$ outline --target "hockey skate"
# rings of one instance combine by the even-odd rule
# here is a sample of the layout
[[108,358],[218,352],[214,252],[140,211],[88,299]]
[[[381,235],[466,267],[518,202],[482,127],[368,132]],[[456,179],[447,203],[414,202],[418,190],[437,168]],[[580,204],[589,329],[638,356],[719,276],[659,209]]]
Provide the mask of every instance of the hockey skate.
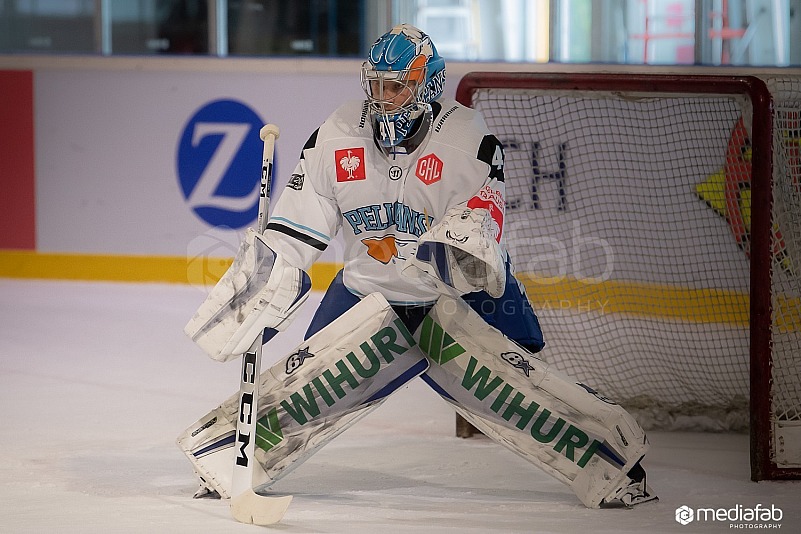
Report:
[[645,471],[638,462],[627,474],[626,482],[618,489],[604,499],[600,504],[600,508],[630,508],[637,505],[649,502],[655,502],[659,499],[647,484]]

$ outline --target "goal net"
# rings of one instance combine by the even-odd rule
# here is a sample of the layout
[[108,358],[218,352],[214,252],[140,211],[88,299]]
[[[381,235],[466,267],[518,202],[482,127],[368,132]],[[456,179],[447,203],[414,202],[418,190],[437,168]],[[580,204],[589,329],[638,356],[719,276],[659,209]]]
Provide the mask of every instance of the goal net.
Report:
[[799,477],[801,467],[801,79],[760,79],[749,77],[648,75],[473,73],[462,78],[456,98],[481,112],[506,149],[506,204],[505,239],[517,272],[540,319],[547,344],[540,357],[628,408],[645,428],[751,431],[753,479]]

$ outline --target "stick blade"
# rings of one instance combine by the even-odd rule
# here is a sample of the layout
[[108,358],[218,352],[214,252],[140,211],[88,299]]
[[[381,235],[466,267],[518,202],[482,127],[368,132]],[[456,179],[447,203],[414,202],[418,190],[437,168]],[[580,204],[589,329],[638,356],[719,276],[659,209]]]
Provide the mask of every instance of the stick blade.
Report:
[[251,489],[242,492],[240,495],[231,499],[231,513],[238,522],[256,525],[272,525],[281,521],[292,499],[292,495],[283,495],[279,496],[265,495],[260,495]]
[[265,526],[277,523],[282,519],[292,499],[292,495],[282,496],[259,495],[250,489],[231,499],[231,511],[233,518],[242,523]]

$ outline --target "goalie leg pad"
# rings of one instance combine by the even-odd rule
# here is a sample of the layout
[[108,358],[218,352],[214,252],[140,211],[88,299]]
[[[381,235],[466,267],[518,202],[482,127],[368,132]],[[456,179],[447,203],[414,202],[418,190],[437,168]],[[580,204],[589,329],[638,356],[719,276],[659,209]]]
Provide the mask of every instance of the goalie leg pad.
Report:
[[[271,484],[305,461],[314,452],[382,403],[391,393],[426,370],[429,362],[416,346],[413,337],[382,296],[375,293],[366,297],[340,317],[302,343],[289,355],[281,359],[261,375],[259,409],[255,439],[257,465],[254,470],[254,483]],[[230,497],[232,469],[237,452],[234,447],[239,398],[237,393],[187,429],[178,439],[178,444],[190,460],[203,482],[224,497]]]
[[215,286],[184,329],[185,333],[216,361],[227,361],[246,352],[258,335],[265,329],[283,331],[291,322],[296,312],[307,299],[311,284],[308,274],[304,271],[291,266],[268,246],[263,235],[249,229],[231,266]]
[[431,366],[422,378],[478,429],[569,486],[586,507],[597,508],[606,497],[618,492],[621,486],[630,483],[626,475],[650,448],[644,431],[626,411],[610,400],[552,368],[484,322],[469,306],[459,299],[441,297],[415,334],[420,348],[431,360]]

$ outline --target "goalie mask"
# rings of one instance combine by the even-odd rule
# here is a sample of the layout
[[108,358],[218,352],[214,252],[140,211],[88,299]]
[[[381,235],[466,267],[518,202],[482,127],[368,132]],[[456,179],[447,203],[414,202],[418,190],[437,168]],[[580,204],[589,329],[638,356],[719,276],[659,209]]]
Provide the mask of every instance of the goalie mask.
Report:
[[439,55],[429,36],[411,25],[403,24],[394,27],[375,42],[370,49],[368,60],[362,64],[361,83],[366,95],[375,139],[380,146],[386,149],[396,147],[413,134],[417,121],[430,107],[430,103],[441,96],[445,80],[445,62]]

